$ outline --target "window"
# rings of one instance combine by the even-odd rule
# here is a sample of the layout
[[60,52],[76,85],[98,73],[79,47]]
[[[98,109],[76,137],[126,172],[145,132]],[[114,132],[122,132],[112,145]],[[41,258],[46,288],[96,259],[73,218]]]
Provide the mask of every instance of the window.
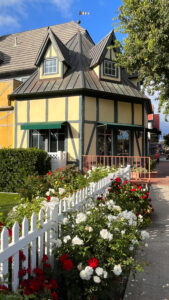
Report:
[[30,147],[35,147],[39,149],[42,149],[48,152],[51,152],[64,151],[65,132],[65,131],[64,127],[63,129],[59,129],[43,130],[31,130],[30,133]]
[[49,59],[45,59],[44,62],[44,66],[43,73],[46,74],[53,74],[58,73],[58,62],[57,58],[53,58]]
[[106,60],[104,62],[104,75],[114,77],[118,77],[118,70],[116,66],[115,67],[115,62]]
[[130,134],[129,131],[125,130],[118,130],[117,139],[117,156],[129,156],[129,138]]
[[98,128],[98,155],[112,155],[112,130],[106,128],[106,126],[101,126],[99,127]]

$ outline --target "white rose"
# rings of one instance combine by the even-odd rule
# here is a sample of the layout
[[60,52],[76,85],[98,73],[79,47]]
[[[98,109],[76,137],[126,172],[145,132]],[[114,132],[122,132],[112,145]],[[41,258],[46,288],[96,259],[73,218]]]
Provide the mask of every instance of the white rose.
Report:
[[96,276],[93,276],[93,279],[95,283],[100,283],[101,281],[100,277]]
[[100,236],[104,239],[108,239],[110,242],[113,238],[113,234],[112,234],[106,229],[102,229],[100,232]]
[[65,189],[63,188],[59,188],[59,191],[58,191],[60,195],[61,195],[65,193]]
[[76,235],[72,240],[72,244],[75,245],[83,245],[84,243],[82,239],[81,239]]
[[54,243],[57,245],[55,246],[59,248],[60,246],[61,248],[62,243],[63,242],[59,239],[55,240],[54,239]]
[[98,276],[102,276],[104,271],[103,268],[99,267],[98,266],[95,270],[95,271]]
[[133,251],[134,247],[132,246],[130,246],[129,249],[131,251]]
[[69,220],[66,216],[65,218],[63,218],[62,222],[64,225],[68,224]]
[[50,192],[48,190],[46,193],[46,196],[49,196],[50,194]]
[[82,213],[78,213],[80,214],[77,214],[76,219],[76,224],[78,224],[82,222],[84,222],[88,219],[87,218],[86,214]]
[[82,263],[80,263],[77,265],[77,268],[80,272],[82,269]]
[[70,235],[68,235],[63,238],[63,242],[66,243],[71,239]]
[[93,268],[89,266],[87,266],[86,268],[85,266],[85,271],[87,275],[87,276],[91,276],[93,273]]
[[49,187],[49,192],[54,193],[55,193],[55,190],[50,188]]
[[104,269],[103,274],[103,278],[105,278],[105,280],[108,276],[107,270],[106,272]]
[[80,273],[80,275],[81,279],[86,280],[90,280],[91,276],[87,275],[85,270],[82,270]]
[[149,239],[150,236],[148,232],[144,230],[141,231],[141,236],[142,240]]
[[113,273],[117,276],[119,276],[122,272],[121,265],[119,264],[117,265],[115,265],[113,271]]

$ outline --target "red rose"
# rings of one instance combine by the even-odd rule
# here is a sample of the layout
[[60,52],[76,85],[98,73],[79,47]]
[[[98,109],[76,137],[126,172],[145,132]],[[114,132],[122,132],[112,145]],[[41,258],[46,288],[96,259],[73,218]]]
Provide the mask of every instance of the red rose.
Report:
[[63,168],[61,167],[60,166],[59,171],[62,171]]
[[26,275],[26,269],[22,269],[18,271],[18,277],[22,277]]
[[116,179],[115,179],[117,183],[120,183],[121,181],[120,177],[116,177]]
[[135,192],[136,190],[137,189],[133,188],[129,191]]
[[110,181],[113,181],[113,178],[110,178]]
[[44,254],[42,260],[43,263],[47,261],[48,260],[48,256]]
[[88,265],[94,269],[98,266],[99,262],[98,259],[94,258],[92,258],[88,260]]
[[19,250],[19,259],[23,261],[27,260],[26,259],[26,256],[24,254],[22,250]]
[[63,270],[65,270],[70,271],[73,267],[73,263],[71,259],[67,259],[63,261],[63,265],[62,266]]
[[52,292],[51,295],[53,299],[53,300],[57,300],[58,298],[58,294],[56,292]]
[[44,263],[43,266],[45,268],[51,268],[51,265],[48,263]]
[[52,289],[57,289],[58,288],[58,284],[56,279],[50,279],[49,282],[51,286]]
[[145,195],[143,196],[141,196],[140,199],[146,199],[148,197]]
[[34,274],[39,275],[44,275],[44,271],[41,269],[37,267],[37,269],[36,267],[33,271]]
[[68,259],[70,257],[66,254],[62,254],[59,258],[59,261],[63,262],[63,261]]
[[52,173],[50,171],[46,174],[51,175]]
[[118,186],[119,189],[122,189],[122,186]]
[[8,291],[8,288],[4,285],[0,285],[0,290],[4,290]]
[[8,259],[8,263],[12,263],[12,257],[11,255]]
[[60,177],[61,180],[65,179],[63,178],[65,177]]
[[12,237],[12,229],[8,229],[9,237]]
[[128,182],[126,179],[123,183],[123,184],[127,184]]
[[137,189],[142,190],[142,187],[140,186],[137,187],[139,188]]
[[149,192],[146,192],[146,195],[149,196]]
[[47,196],[47,201],[50,202],[50,196]]

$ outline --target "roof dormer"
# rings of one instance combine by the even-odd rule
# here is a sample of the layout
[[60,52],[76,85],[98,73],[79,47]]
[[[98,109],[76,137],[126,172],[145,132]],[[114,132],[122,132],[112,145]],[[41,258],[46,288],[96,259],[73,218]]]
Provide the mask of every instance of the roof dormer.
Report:
[[49,28],[46,36],[40,48],[36,59],[35,64],[39,69],[39,78],[41,79],[58,78],[63,78],[64,75],[70,65],[69,58],[69,51],[66,47],[60,40],[52,31],[50,28]]
[[92,59],[90,66],[95,72],[101,81],[102,80],[120,82],[121,80],[121,72],[120,67],[116,66],[116,49],[112,47],[114,44],[115,38],[114,31],[112,31],[96,45],[90,50],[90,55]]

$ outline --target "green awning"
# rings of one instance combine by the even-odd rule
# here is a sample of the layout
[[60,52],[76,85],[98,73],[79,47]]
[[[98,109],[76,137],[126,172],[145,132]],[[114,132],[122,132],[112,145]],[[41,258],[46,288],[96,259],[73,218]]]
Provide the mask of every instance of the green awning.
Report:
[[21,129],[23,130],[27,130],[42,129],[61,129],[62,124],[66,122],[64,121],[60,121],[62,122],[35,122],[25,123],[21,124]]
[[144,126],[137,125],[131,124],[126,124],[116,123],[104,122],[100,122],[97,124],[107,126],[107,128],[111,128],[122,129],[138,130],[142,131],[144,130]]

